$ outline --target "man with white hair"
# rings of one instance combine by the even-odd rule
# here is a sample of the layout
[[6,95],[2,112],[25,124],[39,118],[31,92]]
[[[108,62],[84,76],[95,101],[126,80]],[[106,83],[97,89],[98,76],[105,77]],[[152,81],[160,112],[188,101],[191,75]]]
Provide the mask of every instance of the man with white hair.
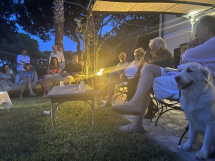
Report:
[[63,54],[60,50],[59,52],[58,49],[57,45],[53,45],[52,48],[53,50],[50,55],[49,60],[49,65],[51,61],[52,56],[53,57],[56,57],[58,60],[58,62],[61,67],[61,69],[64,69],[65,65],[65,59]]
[[[137,89],[137,87],[140,77],[140,71],[142,68],[145,62],[149,62],[149,58],[150,60],[150,64],[153,64],[162,67],[168,67],[173,68],[174,66],[174,62],[173,57],[170,51],[167,50],[167,46],[165,41],[160,37],[158,37],[151,40],[150,39],[149,46],[151,50],[151,54],[147,54],[140,62],[138,66],[138,68],[135,74],[135,78],[131,79],[128,81],[127,90],[127,101],[130,101],[133,97]],[[143,116],[145,117],[143,118],[149,119],[153,118],[155,113],[156,113],[157,108],[153,107],[155,106],[151,98],[150,101],[148,108],[148,112],[144,115],[144,113],[141,114],[134,117],[134,119],[132,123],[125,126],[121,126],[120,125],[119,130],[127,132],[143,132],[144,130],[141,124],[142,122]]]

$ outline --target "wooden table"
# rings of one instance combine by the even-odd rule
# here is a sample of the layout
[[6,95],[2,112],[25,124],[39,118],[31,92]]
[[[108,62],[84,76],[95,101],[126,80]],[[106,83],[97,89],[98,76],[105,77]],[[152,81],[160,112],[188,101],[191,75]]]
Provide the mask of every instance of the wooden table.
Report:
[[[96,91],[92,91],[93,89],[89,86],[85,84],[85,86],[86,92],[80,92],[79,89],[79,84],[71,84],[73,85],[61,86],[54,86],[52,90],[48,93],[47,98],[50,99],[51,103],[51,112],[52,124],[53,128],[55,128],[54,117],[55,111],[58,106],[62,103],[68,101],[84,101],[88,103],[91,106],[92,110],[92,123],[94,126],[95,122],[95,113],[94,100],[96,93]],[[56,107],[55,105],[54,107],[54,103],[57,103]],[[91,99],[91,103],[89,102]]]

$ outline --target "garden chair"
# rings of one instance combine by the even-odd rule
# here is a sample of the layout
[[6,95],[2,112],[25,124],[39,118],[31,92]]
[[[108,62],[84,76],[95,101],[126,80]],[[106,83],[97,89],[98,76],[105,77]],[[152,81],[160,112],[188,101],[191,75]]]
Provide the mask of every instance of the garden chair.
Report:
[[[121,84],[115,86],[115,91],[116,95],[114,99],[113,100],[113,105],[117,97],[122,96],[123,98],[124,94],[127,94],[127,82],[124,82],[120,83]],[[128,100],[126,99],[125,99],[124,103]]]
[[[178,98],[177,100],[173,95],[173,97],[161,100],[158,101],[152,93],[151,95],[152,99],[156,102],[156,106],[158,109],[158,116],[155,122],[155,126],[157,126],[157,123],[160,117],[165,113],[172,110],[176,110],[183,111],[183,110],[180,106],[180,102]],[[187,125],[184,132],[180,138],[178,145],[181,145],[181,142],[184,136],[187,132],[189,130],[189,126]],[[180,99],[181,94],[179,90],[179,97]],[[176,97],[178,97],[177,95]]]
[[[175,99],[173,98],[175,97],[169,98],[162,100],[157,101],[154,96],[153,94],[152,96],[151,96],[156,103],[157,104],[158,112],[158,118],[156,119],[155,126],[157,126],[157,123],[160,117],[165,113],[171,110],[178,110],[182,111],[184,110],[180,107],[180,103],[179,99]],[[181,145],[181,142],[184,136],[187,132],[189,129],[189,124],[188,124],[185,129],[185,130],[180,139],[178,145]],[[179,97],[180,99],[181,93],[181,92],[179,89]],[[215,84],[215,80],[213,77],[213,82],[211,83]]]

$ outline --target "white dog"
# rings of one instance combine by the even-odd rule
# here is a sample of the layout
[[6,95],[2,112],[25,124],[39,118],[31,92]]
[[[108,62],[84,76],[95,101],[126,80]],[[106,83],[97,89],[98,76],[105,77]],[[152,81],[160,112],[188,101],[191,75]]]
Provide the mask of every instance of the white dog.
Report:
[[177,147],[180,149],[186,151],[188,151],[191,147],[196,138],[197,134],[203,134],[204,136],[203,145],[200,151],[196,153],[196,159],[208,159],[209,154],[212,155],[215,151],[215,87],[214,87],[209,69],[206,67],[202,67],[200,64],[192,62],[193,63],[188,63],[183,66],[181,70],[179,75],[175,77],[176,82],[178,83],[178,87],[181,91],[181,97],[180,99],[181,107],[184,111],[189,124],[189,132],[188,139],[186,143]]

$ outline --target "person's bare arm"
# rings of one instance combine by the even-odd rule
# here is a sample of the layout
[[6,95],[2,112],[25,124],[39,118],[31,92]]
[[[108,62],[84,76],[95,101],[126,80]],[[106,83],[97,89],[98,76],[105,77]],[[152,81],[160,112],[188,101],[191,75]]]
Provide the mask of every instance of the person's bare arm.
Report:
[[47,72],[48,75],[52,74],[50,72],[50,67],[48,67]]
[[35,77],[35,72],[37,71],[31,73],[31,77],[32,83],[34,81]]
[[59,65],[57,72],[58,75],[61,71],[61,67]]
[[191,41],[187,43],[187,49],[193,48],[199,45],[200,43],[198,39],[196,38]]
[[139,77],[140,75],[141,67],[142,69],[143,65],[139,65],[137,68],[136,72],[135,73],[134,77]]
[[145,63],[144,58],[143,58],[139,61],[136,72],[134,76],[135,77],[139,77],[140,75],[141,68],[142,68]]
[[23,76],[23,72],[21,72],[20,76],[20,80],[23,79],[27,78]]
[[15,77],[13,73],[10,73],[11,77],[12,84],[13,83],[15,82]]

